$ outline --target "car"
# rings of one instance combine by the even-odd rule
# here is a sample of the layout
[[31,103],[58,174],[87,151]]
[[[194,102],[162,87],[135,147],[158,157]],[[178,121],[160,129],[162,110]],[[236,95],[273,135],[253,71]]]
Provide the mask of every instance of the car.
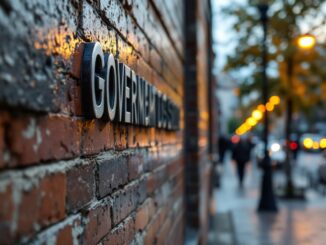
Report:
[[[281,140],[271,140],[268,145],[268,150],[271,161],[272,167],[275,168],[280,168],[284,165],[286,158],[285,147]],[[259,142],[256,146],[254,150],[255,157],[259,167],[260,167],[264,157],[264,146],[263,142]]]
[[313,133],[305,133],[307,134],[303,134],[300,139],[300,143],[303,150],[310,152],[320,152],[326,148],[326,137],[322,137],[322,135]]

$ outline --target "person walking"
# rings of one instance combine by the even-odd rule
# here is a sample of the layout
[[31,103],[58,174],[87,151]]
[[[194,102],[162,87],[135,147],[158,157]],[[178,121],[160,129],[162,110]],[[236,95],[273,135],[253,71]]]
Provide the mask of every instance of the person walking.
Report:
[[229,141],[227,137],[223,135],[220,135],[219,139],[218,137],[218,142],[219,158],[219,162],[222,166],[223,165],[225,157],[225,154],[228,149],[229,149],[229,145],[230,145]]
[[239,187],[242,188],[243,186],[243,182],[245,175],[245,169],[247,164],[250,160],[250,153],[252,148],[250,143],[249,141],[242,138],[241,138],[239,142],[234,146],[232,154],[232,158],[236,163],[237,171],[239,182]]

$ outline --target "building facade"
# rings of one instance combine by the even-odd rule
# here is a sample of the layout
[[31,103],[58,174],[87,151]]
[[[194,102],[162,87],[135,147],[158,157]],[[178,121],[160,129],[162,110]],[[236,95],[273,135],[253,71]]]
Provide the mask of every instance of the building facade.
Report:
[[[0,240],[0,244],[26,243],[46,244],[181,244],[192,241],[205,244],[208,226],[211,173],[215,154],[216,131],[215,126],[216,118],[213,98],[211,94],[213,84],[211,76],[211,9],[209,1],[181,0],[164,1],[154,0],[73,0],[47,1],[41,0],[23,1],[16,0],[0,2]],[[111,102],[111,88],[121,89],[120,83],[108,83],[114,78],[125,83],[121,94],[117,93]],[[155,89],[155,93],[154,116],[150,117],[151,93]],[[111,116],[115,102],[121,118]],[[110,112],[100,112],[100,104]],[[110,64],[118,70],[111,74]]]

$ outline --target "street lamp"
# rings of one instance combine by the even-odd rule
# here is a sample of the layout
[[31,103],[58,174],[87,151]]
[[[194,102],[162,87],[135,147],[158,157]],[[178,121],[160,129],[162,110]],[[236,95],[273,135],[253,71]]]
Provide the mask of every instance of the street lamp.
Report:
[[287,59],[287,71],[288,89],[286,101],[286,123],[285,127],[286,149],[286,159],[285,163],[286,183],[285,193],[284,197],[289,198],[294,198],[301,197],[301,195],[298,196],[296,193],[292,178],[292,170],[290,140],[291,135],[292,131],[293,105],[293,79],[294,61],[294,57],[297,47],[304,49],[310,49],[314,46],[316,42],[315,37],[309,34],[305,34],[297,38],[297,46],[293,44],[293,37],[289,37],[290,46],[292,45],[289,53]]
[[[264,126],[263,135],[264,147],[263,170],[263,175],[261,187],[261,194],[258,209],[258,211],[269,211],[276,212],[277,210],[276,202],[273,187],[272,170],[271,166],[271,162],[268,149],[268,131],[269,123],[268,112],[266,109],[264,117]],[[268,16],[267,14],[269,6],[267,1],[259,1],[256,5],[260,13],[260,19],[263,29],[262,52],[262,86],[263,104],[266,105],[268,98],[268,83],[266,71],[267,67],[267,47],[266,43],[267,35],[267,30]]]
[[310,49],[315,46],[316,42],[316,40],[314,36],[309,34],[305,34],[305,35],[300,36],[297,41],[298,46],[303,49]]

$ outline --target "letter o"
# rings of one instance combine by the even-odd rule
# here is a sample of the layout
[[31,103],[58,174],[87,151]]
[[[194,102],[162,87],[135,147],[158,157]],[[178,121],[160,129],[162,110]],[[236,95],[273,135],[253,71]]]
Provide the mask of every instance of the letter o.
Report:
[[117,108],[117,96],[118,90],[116,66],[114,58],[112,54],[110,54],[105,56],[106,60],[106,110],[110,120],[112,121],[115,120]]

